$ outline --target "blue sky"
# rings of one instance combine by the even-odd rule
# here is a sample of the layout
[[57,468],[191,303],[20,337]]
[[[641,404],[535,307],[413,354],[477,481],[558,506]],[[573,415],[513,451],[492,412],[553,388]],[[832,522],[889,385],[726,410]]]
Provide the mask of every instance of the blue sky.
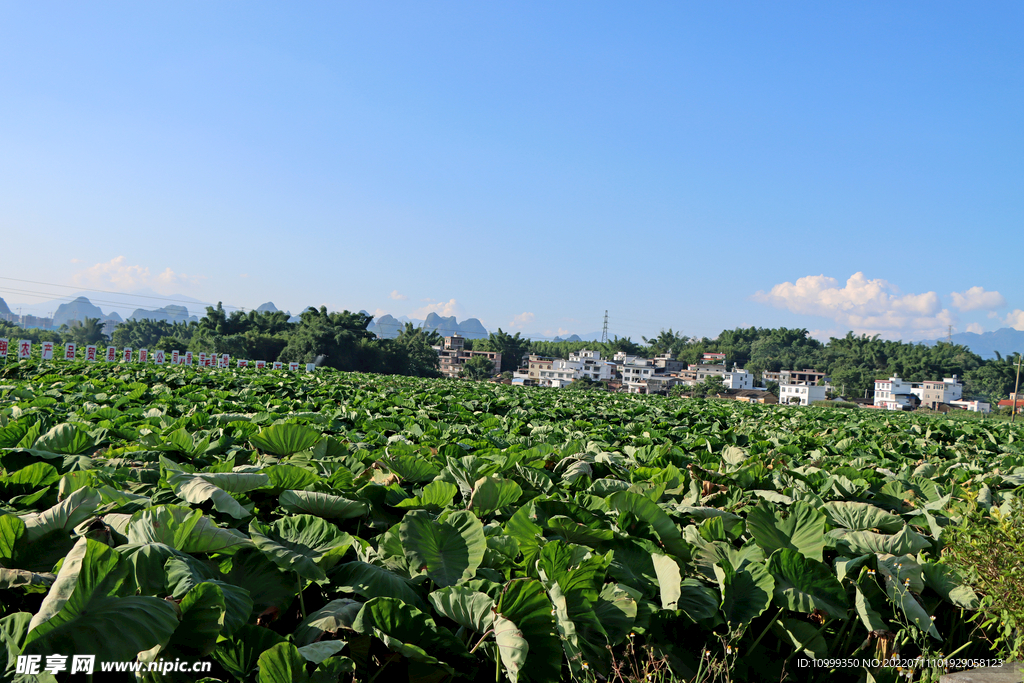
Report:
[[33,300],[6,287],[63,295],[73,288],[156,292],[252,307],[269,300],[294,312],[311,305],[422,317],[429,311],[481,319],[487,327],[546,334],[597,331],[608,308],[611,333],[638,339],[668,328],[708,336],[741,325],[805,327],[823,336],[854,331],[907,339],[931,338],[945,332],[1024,327],[1020,258],[1024,243],[1024,3],[961,3],[381,3],[3,3],[0,25],[0,276],[66,286],[19,285],[0,279],[0,295],[9,302]]

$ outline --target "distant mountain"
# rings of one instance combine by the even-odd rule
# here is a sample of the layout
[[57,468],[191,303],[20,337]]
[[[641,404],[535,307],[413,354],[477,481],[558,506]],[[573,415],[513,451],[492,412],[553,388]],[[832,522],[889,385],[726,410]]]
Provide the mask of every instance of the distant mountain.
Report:
[[5,301],[0,297],[0,315],[13,315],[12,311],[8,307]]
[[387,314],[374,320],[368,325],[367,330],[376,334],[378,337],[390,339],[397,337],[399,333],[404,327],[405,323],[398,320],[389,314]]
[[276,312],[279,310],[272,302],[268,302],[261,305],[255,309],[258,312]]
[[55,327],[75,321],[83,321],[86,317],[95,318],[102,320],[107,317],[99,307],[91,303],[87,297],[79,296],[71,302],[60,304],[57,308],[53,316],[53,324]]
[[[1024,332],[1010,328],[1002,328],[995,331],[980,334],[968,332],[959,333],[951,335],[951,342],[966,346],[973,352],[986,359],[995,359],[997,350],[1003,357],[1017,352],[1024,353]],[[939,341],[947,341],[943,339],[920,342],[929,345],[933,345]]]
[[443,317],[431,312],[423,322],[421,328],[429,332],[433,331],[443,336],[451,336],[457,334],[468,339],[474,339],[489,338],[489,333],[478,319],[471,318],[459,323],[454,316]]
[[200,321],[197,315],[190,316],[188,310],[185,306],[173,305],[169,305],[155,310],[136,309],[129,317],[129,320],[141,320],[145,319],[157,321],[165,321],[173,323],[181,322],[186,323]]
[[602,336],[601,332],[596,332],[581,334],[573,334],[567,337],[563,337],[559,336],[551,337],[544,333],[540,332],[521,332],[521,337],[536,341],[571,342],[579,342],[590,341],[599,342]]

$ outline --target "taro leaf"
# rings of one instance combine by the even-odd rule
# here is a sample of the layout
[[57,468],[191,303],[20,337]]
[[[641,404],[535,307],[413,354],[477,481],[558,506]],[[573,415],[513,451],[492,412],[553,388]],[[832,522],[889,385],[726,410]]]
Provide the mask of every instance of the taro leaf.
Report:
[[46,535],[58,531],[70,533],[76,526],[93,515],[101,500],[100,493],[91,488],[81,488],[74,492],[66,499],[54,506],[42,512],[22,515],[21,520],[25,523],[26,531],[24,538],[25,542],[32,543]]
[[264,487],[274,492],[280,492],[286,490],[301,490],[320,480],[319,476],[315,473],[302,467],[286,464],[277,464],[265,468],[260,471],[269,477],[269,483]]
[[390,469],[396,473],[404,480],[416,483],[433,481],[440,472],[436,466],[425,460],[415,457],[407,455],[403,455],[395,458],[389,463]]
[[15,548],[18,541],[26,534],[26,525],[20,518],[14,515],[6,514],[0,516],[0,566],[11,567],[11,561],[15,555]]
[[40,462],[35,462],[5,476],[0,483],[0,491],[4,492],[4,497],[8,499],[12,496],[29,494],[33,492],[39,493],[46,493],[45,488],[61,479],[60,475],[56,468],[48,463]]
[[297,595],[297,587],[294,575],[284,574],[265,555],[255,548],[246,548],[233,555],[230,560],[230,569],[224,578],[225,582],[245,590],[253,603],[252,612],[258,615],[268,610],[285,611]]
[[308,513],[324,519],[347,519],[363,516],[369,512],[369,506],[366,502],[350,500],[343,497],[320,492],[288,490],[280,494],[279,503],[284,509],[294,513]]
[[521,630],[516,627],[515,623],[499,614],[494,613],[493,619],[494,633],[501,661],[507,676],[512,683],[518,683],[519,674],[528,659],[529,645]]
[[277,456],[287,456],[310,449],[321,439],[322,434],[312,428],[296,424],[277,424],[266,428],[250,438],[250,442],[255,448]]
[[218,552],[229,554],[243,548],[252,546],[251,540],[237,530],[217,527],[211,519],[203,515],[202,511],[180,506],[168,505],[161,505],[137,512],[132,516],[127,529],[128,543],[162,543],[189,554]]
[[870,554],[864,554],[855,558],[841,557],[836,558],[835,563],[836,577],[841,582],[848,578],[856,579],[855,573],[871,559],[874,557]]
[[554,608],[555,623],[567,661],[573,674],[580,674],[582,670],[583,655],[581,647],[581,638],[569,613],[569,607],[565,596],[557,582],[553,582],[548,585],[548,595]]
[[962,579],[951,566],[929,562],[922,565],[925,583],[948,602],[964,609],[974,610],[978,609],[979,599],[970,586],[964,583]]
[[362,603],[351,599],[343,598],[333,600],[322,608],[310,614],[307,618],[295,631],[294,640],[299,645],[307,645],[317,640],[325,633],[335,633],[343,629],[351,629],[355,618],[362,607]]
[[56,453],[72,455],[80,454],[96,445],[95,440],[86,432],[71,424],[62,423],[53,427],[45,434],[39,437],[33,445],[33,449]]
[[840,529],[829,532],[829,536],[835,539],[837,546],[848,549],[851,554],[876,553],[898,555],[915,554],[919,551],[931,547],[931,542],[908,526],[904,527],[900,532],[893,535],[876,533],[871,531],[847,531]]
[[458,511],[450,514],[444,522],[439,522],[423,511],[415,511],[404,515],[399,530],[399,535],[409,566],[415,571],[424,571],[438,585],[442,587],[453,585],[465,580],[472,579],[481,563],[487,546],[482,524],[471,511]]
[[689,550],[682,540],[680,531],[666,512],[648,498],[630,491],[620,491],[610,495],[605,499],[608,507],[621,513],[627,512],[651,525],[666,550],[677,557],[685,558],[689,557]]
[[671,610],[677,609],[681,591],[682,578],[679,566],[673,558],[660,554],[653,554],[651,558],[657,575],[660,592],[662,609]]
[[479,633],[485,633],[492,627],[493,621],[492,611],[495,602],[488,595],[459,586],[450,586],[435,591],[428,596],[430,602],[437,612],[451,619],[463,627]]
[[911,593],[909,588],[899,581],[886,577],[885,581],[888,594],[890,598],[901,610],[908,619],[921,631],[929,634],[937,640],[943,640],[928,613]]
[[904,583],[908,582],[909,589],[914,593],[919,593],[923,590],[925,585],[922,573],[922,567],[912,555],[897,556],[879,553],[876,557],[876,564],[879,575]]
[[178,618],[174,608],[167,601],[145,596],[115,597],[128,571],[128,567],[113,549],[96,541],[81,539],[66,557],[54,584],[31,621],[24,654],[46,654],[57,652],[96,654],[100,660],[132,661],[141,652],[167,641],[178,624]]
[[614,583],[608,583],[603,588],[594,609],[595,616],[607,635],[608,645],[616,645],[625,640],[632,628],[638,612],[638,607],[636,599],[626,588]]
[[236,634],[225,640],[220,641],[213,653],[214,659],[238,680],[246,680],[257,665],[260,655],[279,643],[286,642],[283,637],[272,630],[254,625],[245,625]]
[[306,683],[310,679],[305,670],[306,659],[295,645],[287,642],[281,642],[264,651],[259,657],[258,662],[259,671],[256,679],[257,683]]
[[27,570],[17,569],[0,568],[0,590],[18,588],[30,593],[46,592],[56,579],[55,575],[47,573],[39,573]]
[[266,486],[270,483],[269,475],[257,472],[202,472],[195,475],[195,476],[208,482],[229,493],[243,493]]
[[614,538],[614,531],[609,528],[591,528],[564,515],[554,515],[546,520],[546,527],[555,532],[568,542],[588,545],[593,547],[603,542],[609,541]]
[[522,489],[517,483],[511,480],[491,476],[479,479],[475,483],[468,507],[478,515],[484,516],[513,504],[522,496]]
[[184,597],[179,606],[181,614],[179,624],[165,647],[161,649],[160,656],[167,660],[178,657],[187,658],[205,657],[213,651],[225,622],[226,611],[225,598],[220,586],[210,583],[200,583],[191,589]]
[[303,578],[321,583],[327,583],[326,570],[334,566],[347,551],[352,542],[352,537],[331,524],[311,515],[296,515],[280,519],[269,525],[263,525],[254,520],[249,525],[250,536],[258,549],[283,571],[296,573]]
[[529,646],[525,668],[520,669],[520,678],[539,683],[557,683],[561,680],[562,646],[555,632],[555,620],[551,613],[552,605],[541,582],[533,579],[514,579],[507,584],[501,595],[497,610],[499,614],[516,624]]
[[183,596],[197,586],[206,583],[217,586],[223,596],[225,607],[224,623],[220,633],[224,637],[234,633],[248,621],[253,611],[254,604],[247,589],[221,580],[222,575],[194,558],[186,556],[168,558],[165,568],[170,595],[176,598]]
[[809,623],[795,619],[784,618],[773,622],[772,630],[783,640],[790,642],[796,650],[806,652],[813,660],[828,656],[828,647],[824,637],[815,626]]
[[168,482],[177,496],[190,503],[197,505],[212,499],[214,509],[238,519],[248,517],[249,513],[227,492],[206,480],[196,475],[188,473],[178,473],[169,477]]
[[158,596],[166,595],[168,578],[165,569],[165,565],[171,558],[185,559],[193,559],[168,545],[160,543],[147,543],[143,544],[130,544],[116,548],[123,560],[131,566],[127,583],[136,594]]
[[776,603],[787,609],[807,613],[817,610],[837,619],[845,619],[849,607],[845,590],[825,564],[808,559],[796,551],[786,548],[774,552],[768,561],[768,569],[775,580],[774,595]]
[[754,619],[761,615],[769,606],[775,586],[775,581],[764,564],[753,562],[746,565],[742,570],[736,571],[726,563],[716,565],[715,570],[722,593],[721,609],[730,627],[734,629],[747,625]]
[[384,568],[362,562],[350,562],[335,568],[331,573],[331,586],[345,592],[353,592],[367,599],[380,596],[397,598],[406,603],[424,610],[429,608],[408,580]]
[[353,628],[357,633],[375,635],[390,649],[413,661],[429,664],[441,664],[452,673],[448,664],[462,660],[470,659],[464,644],[447,629],[439,626],[427,615],[413,607],[393,598],[378,598],[369,599],[353,622]]
[[406,508],[424,508],[434,510],[440,510],[447,506],[454,498],[459,488],[449,482],[435,481],[426,485],[422,490],[419,496],[405,499],[396,503],[393,507]]
[[810,559],[822,562],[825,543],[826,517],[806,502],[798,501],[788,508],[789,515],[784,519],[763,501],[751,509],[747,513],[747,527],[753,536],[756,543],[769,555],[782,548],[794,549]]
[[903,529],[904,523],[900,517],[868,503],[858,502],[844,502],[834,501],[825,504],[824,511],[831,524],[836,527],[840,527],[855,531],[866,531],[875,530],[886,533],[896,533]]
[[888,630],[888,627],[880,613],[873,608],[868,598],[859,585],[856,586],[855,601],[855,609],[859,618],[866,629],[870,632]]
[[676,607],[688,616],[694,621],[710,620],[715,617],[719,606],[718,596],[713,589],[705,585],[696,579],[688,578],[683,580],[680,589],[680,595]]
[[[16,666],[17,656],[21,651],[28,632],[32,614],[27,612],[15,612],[0,619],[0,672]],[[6,656],[2,655],[6,650]]]
[[332,640],[334,641],[322,641],[303,646],[298,648],[299,652],[307,661],[319,664],[341,651],[346,645],[345,641]]

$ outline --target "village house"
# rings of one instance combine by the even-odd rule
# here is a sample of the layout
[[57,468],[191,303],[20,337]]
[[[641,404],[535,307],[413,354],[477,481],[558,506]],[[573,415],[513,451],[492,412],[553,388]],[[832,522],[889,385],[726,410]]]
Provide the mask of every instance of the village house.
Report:
[[439,370],[444,377],[457,378],[466,361],[475,356],[482,356],[493,362],[492,377],[501,373],[501,354],[497,352],[485,351],[473,351],[464,349],[464,338],[458,335],[444,337],[443,345],[432,347],[439,353]]
[[942,403],[950,404],[961,399],[963,386],[955,374],[952,378],[945,378],[941,381],[928,381],[912,384],[911,392],[920,399],[921,407],[935,409]]
[[806,406],[816,401],[821,401],[826,400],[826,387],[822,386],[803,384],[788,384],[779,386],[779,403],[784,405],[797,404]]
[[771,371],[766,371],[762,373],[762,378],[765,382],[774,381],[781,385],[785,384],[794,385],[815,385],[820,381],[826,379],[826,373],[817,371],[810,369],[802,370],[783,370],[775,372]]

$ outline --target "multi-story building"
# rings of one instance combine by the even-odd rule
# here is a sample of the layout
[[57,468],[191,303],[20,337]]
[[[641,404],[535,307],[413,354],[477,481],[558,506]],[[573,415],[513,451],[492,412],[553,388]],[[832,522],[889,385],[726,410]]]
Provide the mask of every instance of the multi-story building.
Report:
[[897,376],[893,376],[887,379],[875,381],[874,400],[874,406],[891,410],[904,410],[912,408],[917,397],[913,394],[913,385]]
[[779,403],[786,405],[792,404],[809,405],[815,401],[821,401],[826,399],[826,387],[806,384],[788,384],[779,386]]
[[457,335],[444,337],[444,345],[432,347],[439,353],[439,371],[446,377],[454,378],[459,376],[465,362],[474,356],[483,356],[493,363],[492,376],[495,376],[501,372],[501,354],[497,352],[485,351],[473,351],[464,349],[464,338]]
[[639,390],[640,385],[653,376],[656,369],[651,360],[640,358],[632,357],[632,362],[624,363],[619,367],[619,372],[621,373],[623,386],[631,393],[640,393]]
[[724,353],[716,352],[703,353],[702,360],[702,364],[725,364],[726,356]]
[[532,353],[528,359],[527,367],[528,377],[535,384],[539,384],[542,372],[551,370],[552,364],[556,358],[539,356]]
[[687,365],[684,361],[678,360],[674,358],[672,353],[658,354],[653,360],[655,366],[660,372],[671,373],[675,373],[686,369]]
[[941,381],[927,381],[913,384],[910,391],[920,398],[920,406],[935,409],[942,403],[950,404],[961,399],[963,386],[958,380],[956,375],[950,378],[945,378]]
[[616,368],[615,364],[606,360],[602,360],[600,352],[586,349],[577,352],[569,354],[569,362],[577,364],[579,371],[578,377],[585,377],[593,381],[608,381],[613,378]]
[[702,382],[709,376],[724,376],[727,371],[727,367],[723,364],[690,364],[688,370],[695,373],[695,382]]
[[817,371],[810,369],[802,370],[783,370],[775,372],[771,371],[766,371],[762,373],[762,377],[765,382],[772,381],[782,384],[797,385],[815,385],[821,380],[827,379],[826,373]]
[[743,369],[739,369],[735,363],[732,371],[726,372],[722,375],[725,387],[732,390],[752,390],[754,385],[753,383],[754,379],[752,374]]

